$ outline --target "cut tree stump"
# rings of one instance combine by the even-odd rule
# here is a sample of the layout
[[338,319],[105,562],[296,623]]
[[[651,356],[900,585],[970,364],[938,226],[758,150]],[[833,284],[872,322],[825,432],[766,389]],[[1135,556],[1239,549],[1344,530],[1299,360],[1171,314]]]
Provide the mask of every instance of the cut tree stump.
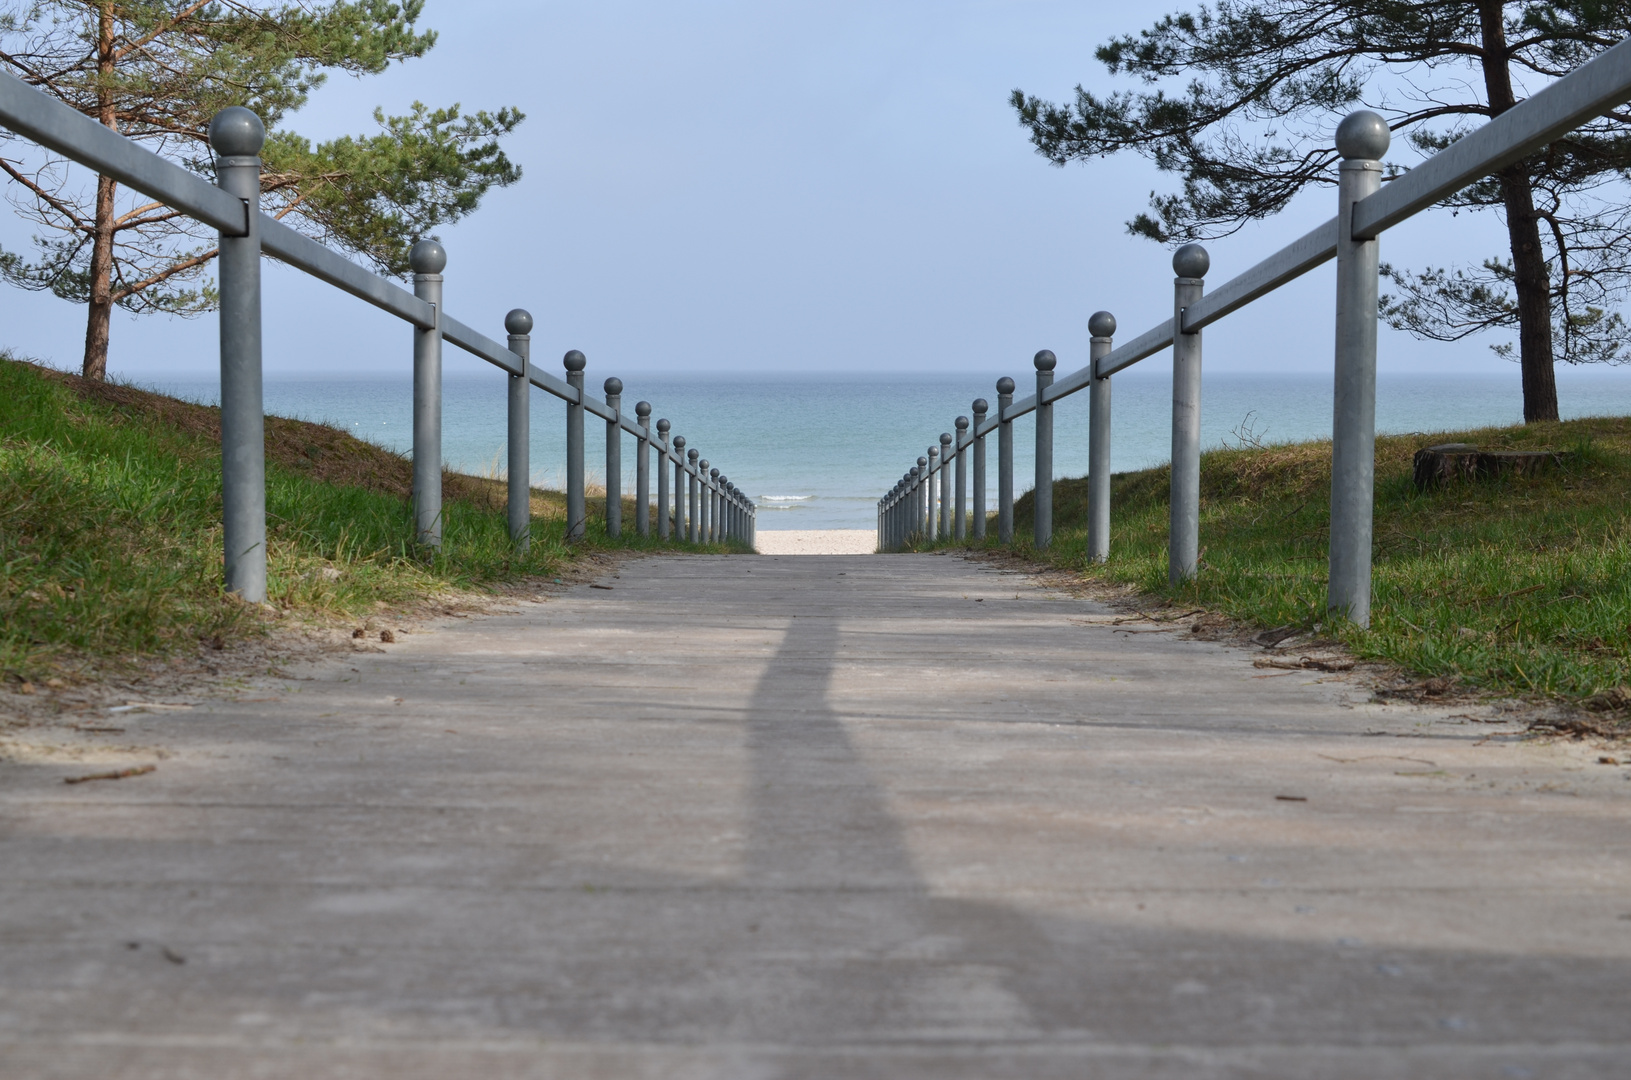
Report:
[[1415,453],[1413,461],[1413,479],[1417,489],[1426,490],[1452,483],[1505,475],[1533,475],[1544,471],[1559,463],[1563,455],[1550,451],[1483,451],[1473,444],[1453,443],[1422,448]]

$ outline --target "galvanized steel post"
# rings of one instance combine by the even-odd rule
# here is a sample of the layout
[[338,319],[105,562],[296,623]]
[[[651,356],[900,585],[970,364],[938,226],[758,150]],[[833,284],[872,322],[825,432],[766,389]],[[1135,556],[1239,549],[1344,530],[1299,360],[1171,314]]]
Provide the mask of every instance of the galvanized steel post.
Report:
[[657,460],[658,489],[656,502],[657,534],[659,539],[666,540],[671,536],[669,519],[670,505],[670,473],[668,464],[670,421],[664,418],[657,421],[657,425],[659,452]]
[[1058,361],[1051,351],[1045,349],[1036,353],[1033,361],[1036,371],[1035,447],[1035,486],[1033,495],[1034,543],[1038,551],[1050,545],[1052,532],[1053,456],[1053,405],[1046,400],[1046,392],[1053,382],[1053,371]]
[[637,422],[642,432],[637,441],[636,490],[636,521],[637,535],[644,537],[650,536],[651,500],[650,481],[651,418],[652,406],[648,401],[638,401],[635,407]]
[[941,433],[940,438],[940,447],[941,465],[939,487],[940,502],[939,509],[939,535],[942,540],[948,540],[952,537],[953,489],[953,436],[949,433]]
[[1171,259],[1175,274],[1174,321],[1169,540],[1169,583],[1174,585],[1193,578],[1198,570],[1198,542],[1202,339],[1200,331],[1183,332],[1185,309],[1201,300],[1210,258],[1203,246],[1191,243],[1178,248]]
[[1343,158],[1339,174],[1332,490],[1329,553],[1329,609],[1367,627],[1370,619],[1374,492],[1375,393],[1376,372],[1379,245],[1375,238],[1360,240],[1353,237],[1352,221],[1354,204],[1379,190],[1383,157],[1391,138],[1385,118],[1363,109],[1346,116],[1336,131],[1336,148]]
[[927,450],[928,465],[927,482],[927,496],[928,506],[926,526],[926,539],[931,543],[938,539],[939,533],[939,486],[940,482],[939,461],[939,446],[930,446]]
[[442,469],[441,446],[442,403],[442,342],[440,321],[446,253],[441,244],[431,240],[420,240],[409,250],[410,265],[414,272],[414,295],[435,308],[438,327],[430,330],[414,328],[413,475],[413,495],[416,543],[439,548],[442,538]]
[[528,378],[530,361],[530,332],[535,322],[528,311],[517,308],[506,314],[507,348],[522,361],[522,373],[508,375],[508,401],[507,512],[510,537],[518,552],[526,552],[530,545],[530,383]]
[[972,482],[972,535],[976,543],[986,538],[986,456],[985,436],[979,433],[988,413],[988,404],[984,398],[974,399],[971,407],[973,413],[972,428],[974,432],[972,462],[973,477]]
[[698,468],[699,452],[695,449],[691,449],[686,452],[689,465],[687,471],[688,505],[687,539],[695,544],[699,537],[699,481]]
[[928,535],[929,515],[929,485],[928,470],[929,458],[921,455],[917,460],[916,475],[918,479],[918,489],[914,496],[914,513],[916,518],[913,531],[920,539]]
[[1013,539],[1013,437],[1012,421],[1006,417],[1006,411],[1012,403],[1015,384],[1011,378],[1003,377],[996,384],[998,395],[998,534],[999,542],[1005,545],[1011,544]]
[[1090,404],[1088,503],[1088,558],[1101,563],[1107,560],[1110,542],[1111,422],[1111,386],[1109,377],[1099,377],[1096,365],[1112,351],[1116,320],[1110,312],[1100,310],[1090,317],[1090,362],[1095,365],[1089,390]]
[[714,532],[716,527],[715,486],[718,470],[710,468],[710,463],[706,460],[700,460],[699,467],[702,477],[701,491],[702,505],[702,512],[700,529],[702,542],[707,543],[715,539]]
[[579,402],[567,404],[567,519],[566,540],[581,540],[585,534],[586,519],[585,472],[585,409],[581,401],[584,393],[586,358],[579,350],[570,350],[563,358],[563,365],[567,372],[566,381],[577,391]]
[[673,469],[673,500],[674,540],[679,541],[687,540],[686,513],[686,440],[684,436],[674,436],[673,443],[675,458]]
[[261,299],[261,246],[258,228],[264,124],[251,110],[234,106],[215,114],[209,126],[209,141],[217,156],[217,185],[244,203],[246,228],[242,236],[219,234],[219,319],[224,575],[226,589],[249,603],[262,603],[266,598],[265,455]]
[[[621,462],[621,444],[622,430],[618,419],[606,420],[606,470],[605,483],[606,495],[605,518],[607,535],[613,538],[620,537],[622,517],[621,492],[622,469]],[[622,383],[620,379],[611,376],[603,384],[607,407],[620,419]]]
[[967,432],[969,428],[969,418],[959,415],[954,422],[955,431],[955,492],[953,512],[954,522],[953,537],[957,542],[967,539]]
[[708,477],[709,463],[707,459],[698,459],[697,464],[697,504],[696,539],[702,543],[708,543],[710,522],[709,507],[710,498]]

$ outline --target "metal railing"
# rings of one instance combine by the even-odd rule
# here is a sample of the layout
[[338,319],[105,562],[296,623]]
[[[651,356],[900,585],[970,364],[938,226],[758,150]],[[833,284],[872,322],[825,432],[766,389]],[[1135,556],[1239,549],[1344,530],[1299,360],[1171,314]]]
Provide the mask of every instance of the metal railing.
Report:
[[[1103,563],[1110,551],[1110,483],[1111,375],[1171,347],[1173,353],[1169,582],[1193,579],[1198,563],[1201,329],[1332,259],[1337,261],[1334,404],[1328,607],[1364,626],[1370,619],[1374,475],[1379,234],[1631,98],[1631,40],[1619,44],[1383,186],[1381,158],[1391,141],[1387,122],[1365,109],[1345,117],[1335,134],[1340,163],[1337,215],[1208,294],[1203,287],[1211,257],[1199,244],[1187,244],[1174,252],[1174,317],[1115,347],[1116,319],[1104,310],[1091,315],[1089,364],[1055,381],[1056,357],[1048,349],[1035,354],[1036,392],[1015,402],[1013,379],[999,379],[997,412],[989,417],[985,399],[972,402],[973,420],[958,416],[955,435],[943,432],[877,505],[878,548],[893,551],[921,540],[985,540],[986,437],[995,430],[998,440],[998,536],[1002,544],[1013,542],[1013,421],[1035,413],[1034,544],[1043,549],[1052,539],[1053,405],[1080,390],[1089,390],[1088,556]],[[965,511],[965,458],[972,449],[974,513]]]
[[755,539],[756,505],[662,420],[651,431],[651,404],[638,401],[632,418],[621,407],[622,382],[605,379],[603,402],[584,391],[586,357],[575,349],[564,354],[565,379],[537,369],[530,363],[531,314],[516,308],[506,318],[507,344],[501,345],[441,310],[446,253],[438,242],[421,240],[409,252],[414,277],[412,293],[259,211],[263,122],[250,110],[232,106],[213,117],[208,134],[217,158],[217,185],[211,184],[7,74],[0,73],[0,125],[219,230],[220,349],[223,511],[226,587],[248,601],[262,602],[266,594],[265,470],[261,332],[261,255],[270,255],[402,319],[413,327],[413,539],[431,549],[442,541],[442,343],[446,341],[494,365],[508,374],[508,522],[512,540],[523,550],[530,543],[530,385],[566,403],[567,539],[582,539],[586,521],[584,455],[585,413],[606,421],[606,528],[613,538],[621,534],[622,435],[636,438],[637,533],[649,534],[651,452],[658,454],[656,515],[658,536],[700,542]]

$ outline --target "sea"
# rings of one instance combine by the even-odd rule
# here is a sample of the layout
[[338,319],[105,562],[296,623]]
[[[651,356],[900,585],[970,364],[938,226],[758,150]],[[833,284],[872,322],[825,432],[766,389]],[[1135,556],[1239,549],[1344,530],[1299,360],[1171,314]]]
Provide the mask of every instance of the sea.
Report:
[[[994,380],[968,374],[753,376],[722,374],[625,379],[624,408],[644,399],[686,439],[758,504],[760,529],[872,529],[877,501],[979,396],[995,403]],[[1218,372],[1203,378],[1202,433],[1206,447],[1329,438],[1333,413],[1330,375]],[[1377,428],[1381,433],[1432,433],[1522,420],[1517,367],[1500,364],[1486,374],[1383,374],[1377,382]],[[269,414],[329,423],[397,452],[411,449],[411,377],[267,377],[264,403]],[[507,377],[450,377],[444,385],[443,456],[449,467],[480,475],[505,476]],[[1170,379],[1153,365],[1118,374],[1113,381],[1112,465],[1116,472],[1158,465],[1170,459]],[[1631,414],[1631,369],[1559,371],[1560,411],[1564,417]],[[565,407],[559,400],[534,388],[531,413],[531,481],[535,486],[564,487]],[[1055,476],[1085,476],[1088,462],[1088,395],[1084,391],[1055,405]],[[1015,422],[1015,491],[1028,490],[1034,476],[1033,429],[1028,418]],[[215,380],[147,380],[137,384],[206,404],[220,400]],[[590,483],[604,481],[604,441],[598,420],[590,416],[587,450]],[[635,441],[624,436],[624,492],[634,491]]]

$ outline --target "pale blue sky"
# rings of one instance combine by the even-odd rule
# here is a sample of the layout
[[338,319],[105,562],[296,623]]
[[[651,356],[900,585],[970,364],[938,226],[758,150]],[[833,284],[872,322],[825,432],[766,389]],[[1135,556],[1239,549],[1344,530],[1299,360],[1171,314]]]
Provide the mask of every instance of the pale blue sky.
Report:
[[[1123,230],[1153,187],[1169,191],[1175,183],[1135,157],[1055,170],[1034,154],[1006,101],[1012,87],[1063,99],[1077,82],[1112,87],[1091,51],[1108,36],[1145,27],[1158,11],[1139,5],[1021,0],[750,2],[428,3],[424,19],[442,38],[428,57],[367,80],[335,79],[292,124],[314,138],[367,129],[373,106],[402,112],[414,99],[473,108],[517,105],[529,115],[508,149],[527,175],[465,222],[446,230],[448,311],[498,338],[506,310],[521,305],[535,313],[534,356],[552,362],[570,347],[586,351],[592,375],[698,371],[811,372],[952,370],[1023,376],[1036,349],[1054,348],[1065,371],[1086,363],[1087,315],[1102,307],[1116,313],[1125,337],[1171,314],[1170,253]],[[408,329],[329,288],[269,263],[265,311],[268,374],[407,372]],[[1206,332],[1209,370],[1329,370],[1333,271],[1329,266]],[[216,368],[214,317],[191,321],[117,318],[109,371],[135,379],[208,374]],[[1384,235],[1383,258],[1405,264],[1479,259],[1500,249],[1503,233],[1493,216],[1431,214]],[[53,298],[4,289],[5,345],[64,367],[77,365],[83,337],[83,313]],[[1278,219],[1211,245],[1215,285],[1333,213],[1334,193],[1316,190]],[[1481,342],[1428,345],[1384,329],[1380,361],[1384,372],[1474,369],[1518,375]],[[0,243],[21,248],[29,229],[5,211]],[[450,376],[481,368],[449,353]]]

